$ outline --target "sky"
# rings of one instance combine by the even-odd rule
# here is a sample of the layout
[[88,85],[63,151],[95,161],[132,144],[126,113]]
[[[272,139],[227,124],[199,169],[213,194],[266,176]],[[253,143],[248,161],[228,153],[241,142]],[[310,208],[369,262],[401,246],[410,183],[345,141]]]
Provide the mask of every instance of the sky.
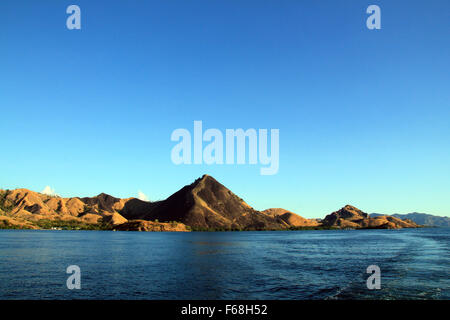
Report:
[[[119,197],[142,196],[154,201],[163,199],[204,174],[210,174],[256,209],[282,207],[308,218],[322,217],[349,203],[368,213],[397,213],[420,212],[450,216],[450,1],[416,1],[362,1],[188,0],[143,1],[57,0],[40,1],[2,0],[0,6],[0,96],[1,126],[0,189],[25,188],[41,192],[47,187],[63,197],[96,195],[103,192]],[[171,160],[171,150],[177,144],[169,139],[174,129],[185,128],[192,132],[194,120],[202,121],[204,129],[279,129],[279,172],[274,175],[260,175],[261,165],[175,165]],[[366,26],[367,6],[377,4],[381,10],[381,30],[369,30]],[[81,8],[81,30],[68,30],[66,8],[74,3]]]

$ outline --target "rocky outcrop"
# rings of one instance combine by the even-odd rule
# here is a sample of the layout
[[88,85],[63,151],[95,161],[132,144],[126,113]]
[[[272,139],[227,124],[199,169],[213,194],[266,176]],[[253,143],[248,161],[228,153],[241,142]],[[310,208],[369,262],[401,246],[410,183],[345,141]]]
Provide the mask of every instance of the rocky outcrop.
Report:
[[270,208],[272,209],[267,209],[263,211],[263,213],[272,217],[281,219],[287,226],[292,227],[316,227],[320,226],[320,222],[316,219],[308,219],[304,218],[299,215],[284,209],[280,208]]
[[113,214],[107,215],[104,216],[102,221],[113,226],[119,225],[128,222],[128,220],[119,214],[115,212]]
[[[443,216],[437,216],[429,214],[413,212],[414,213],[402,214],[394,214],[390,215],[390,216],[407,221],[410,220],[417,224],[421,225],[437,227],[450,227],[450,218]],[[374,217],[383,216],[383,214],[374,213],[369,216]]]
[[363,228],[368,229],[388,229],[411,228],[416,228],[420,226],[411,221],[403,220],[388,216],[371,217],[366,213],[351,205],[347,205],[344,207],[326,216],[322,221],[323,227],[346,229],[359,229]]
[[139,220],[134,220],[115,226],[114,226],[113,230],[122,231],[153,231],[164,232],[162,231],[171,232],[188,232],[191,230],[187,226],[181,223],[177,222],[162,223],[153,221]]

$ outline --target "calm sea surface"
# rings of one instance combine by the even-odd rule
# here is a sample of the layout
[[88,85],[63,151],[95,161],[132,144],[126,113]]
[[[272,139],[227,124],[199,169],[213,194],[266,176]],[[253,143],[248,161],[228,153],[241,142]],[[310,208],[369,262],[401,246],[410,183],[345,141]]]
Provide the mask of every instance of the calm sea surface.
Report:
[[[404,230],[308,231],[284,232],[204,232],[182,233],[86,231],[56,231],[0,230],[0,299],[450,299],[450,229],[427,228]],[[381,268],[381,290],[368,290],[366,286],[366,267],[373,264]],[[78,265],[81,269],[81,290],[69,290],[66,286],[66,268],[70,265]]]

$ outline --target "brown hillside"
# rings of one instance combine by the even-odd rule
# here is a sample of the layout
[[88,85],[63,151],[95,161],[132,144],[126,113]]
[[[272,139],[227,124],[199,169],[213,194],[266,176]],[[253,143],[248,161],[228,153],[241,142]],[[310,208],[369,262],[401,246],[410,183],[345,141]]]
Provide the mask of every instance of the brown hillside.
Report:
[[278,217],[283,221],[289,226],[294,227],[314,227],[319,226],[319,222],[315,219],[308,219],[304,218],[299,215],[284,209],[280,208],[271,208],[263,211],[263,213],[275,218]]
[[128,222],[128,220],[121,215],[117,213],[113,213],[109,215],[105,215],[103,218],[103,222],[107,223],[114,226],[122,224]]
[[24,221],[35,222],[42,219],[49,220],[59,220],[66,221],[75,220],[91,224],[97,224],[101,222],[116,224],[128,221],[117,212],[124,207],[126,200],[115,198],[105,194],[100,194],[99,196],[90,198],[64,198],[46,195],[25,189],[17,189],[8,192],[4,191],[6,201],[13,208],[7,213],[2,213],[20,221]]
[[352,228],[356,229],[365,228],[371,228],[375,229],[379,228],[384,229],[415,228],[420,226],[411,221],[407,221],[388,216],[381,216],[373,218],[366,213],[350,205],[346,205],[346,206],[326,216],[322,221],[323,227],[348,228]]
[[25,229],[39,229],[31,223],[25,220],[20,219],[16,219],[9,217],[0,215],[0,228],[4,228]]

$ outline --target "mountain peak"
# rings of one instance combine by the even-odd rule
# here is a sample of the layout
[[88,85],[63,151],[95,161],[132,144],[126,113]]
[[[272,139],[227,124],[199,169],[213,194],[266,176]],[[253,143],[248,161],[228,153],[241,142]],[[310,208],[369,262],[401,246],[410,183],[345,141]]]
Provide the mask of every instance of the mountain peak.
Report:
[[101,199],[110,198],[114,198],[114,197],[108,194],[104,193],[102,193],[98,194],[95,198],[103,198]]
[[206,174],[197,179],[191,184],[184,187],[165,200],[161,201],[144,216],[144,220],[175,221],[179,221],[196,228],[205,229],[280,229],[283,225],[281,222],[260,212],[255,210],[234,193],[211,176]]
[[218,181],[211,176],[207,174],[205,174],[195,180],[191,185],[194,187],[200,184],[208,182],[213,183],[219,183]]
[[334,212],[340,215],[345,217],[350,215],[351,216],[357,216],[368,217],[368,214],[357,208],[351,205],[348,205],[348,204],[336,212]]
[[341,207],[341,211],[342,209],[347,210],[357,211],[362,212],[361,210],[351,205],[348,204],[346,205],[342,208]]
[[343,207],[343,208],[328,215],[323,220],[326,225],[331,225],[340,224],[342,220],[343,221],[350,221],[348,222],[364,220],[368,218],[368,214],[351,205],[347,205]]

